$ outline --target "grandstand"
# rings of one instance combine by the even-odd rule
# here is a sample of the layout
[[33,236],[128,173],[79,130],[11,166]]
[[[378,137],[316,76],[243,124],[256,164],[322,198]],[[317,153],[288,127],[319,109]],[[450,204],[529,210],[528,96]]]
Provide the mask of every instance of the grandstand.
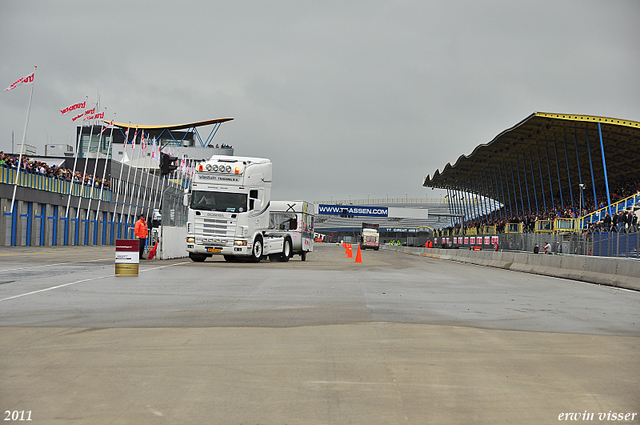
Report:
[[[590,235],[599,231],[615,231],[619,233],[634,233],[635,237],[625,238],[626,249],[622,255],[637,254],[640,243],[640,233],[637,226],[637,214],[640,209],[640,174],[638,166],[640,141],[640,123],[634,121],[594,116],[545,113],[536,112],[511,128],[499,133],[490,143],[478,145],[470,155],[461,155],[453,166],[449,163],[424,179],[423,186],[446,189],[451,211],[463,214],[466,218],[456,220],[448,227],[441,228],[437,236],[449,237],[447,245],[456,246],[469,229],[479,234],[485,231],[512,234],[502,238],[500,243],[513,249],[530,250],[541,238],[516,238],[514,234],[531,233],[543,235],[545,239],[555,239],[556,251],[588,254],[605,251],[596,246],[598,238],[589,239]],[[572,233],[584,239],[583,244],[570,243]],[[623,220],[616,226],[610,225],[612,219]],[[620,249],[616,249],[616,255],[620,255]]]

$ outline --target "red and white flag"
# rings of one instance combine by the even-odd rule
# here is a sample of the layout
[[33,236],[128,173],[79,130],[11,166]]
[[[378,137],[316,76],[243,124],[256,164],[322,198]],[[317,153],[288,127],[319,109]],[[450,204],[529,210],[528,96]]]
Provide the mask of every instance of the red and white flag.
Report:
[[157,146],[156,142],[156,138],[154,137],[152,141],[152,149],[151,158],[156,161],[158,161]]
[[[94,108],[90,109],[91,110],[86,110],[81,114],[77,115],[76,117],[72,118],[72,121],[76,121],[78,119],[88,115],[92,115],[95,114],[96,110],[95,106]],[[84,121],[90,118],[86,118],[82,120]]]
[[136,148],[135,147],[135,142],[137,135],[138,130],[136,127],[132,141],[132,149]]
[[86,108],[86,101],[84,101],[69,106],[61,110],[60,111],[62,115],[64,115],[69,112],[73,111],[77,109],[82,109]]
[[19,79],[5,89],[5,91],[9,91],[23,84],[31,84],[34,82],[34,78],[35,72]]
[[[83,121],[98,119],[104,120],[104,112],[102,113],[95,114],[93,115],[87,115],[84,119],[83,117]],[[94,109],[95,111],[95,108]]]
[[144,154],[145,152],[146,154],[147,142],[149,142],[145,138],[144,130],[143,129],[141,136],[141,148]]
[[112,120],[108,125],[104,127],[102,131],[101,130],[100,135],[102,135],[107,129],[112,128],[113,128],[114,120]]

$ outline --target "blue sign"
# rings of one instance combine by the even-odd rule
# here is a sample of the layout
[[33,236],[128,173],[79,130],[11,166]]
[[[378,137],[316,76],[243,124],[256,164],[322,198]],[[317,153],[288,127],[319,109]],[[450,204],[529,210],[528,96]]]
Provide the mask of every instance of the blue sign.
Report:
[[344,205],[340,205],[318,204],[318,214],[325,215],[347,215],[354,216],[375,217],[379,217],[383,218],[388,217],[388,207],[379,207]]

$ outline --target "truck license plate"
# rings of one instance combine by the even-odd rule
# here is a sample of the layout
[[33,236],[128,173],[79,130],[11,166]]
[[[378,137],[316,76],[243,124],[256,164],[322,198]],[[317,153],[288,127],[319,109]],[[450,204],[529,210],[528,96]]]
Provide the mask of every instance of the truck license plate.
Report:
[[219,253],[221,252],[221,248],[207,248],[207,252]]

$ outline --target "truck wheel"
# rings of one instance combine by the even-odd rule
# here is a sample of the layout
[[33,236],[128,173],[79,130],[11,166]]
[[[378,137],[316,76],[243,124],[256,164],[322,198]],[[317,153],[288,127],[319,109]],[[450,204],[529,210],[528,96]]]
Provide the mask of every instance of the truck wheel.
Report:
[[256,263],[261,261],[263,253],[263,241],[261,236],[257,236],[255,240],[254,241],[252,251],[250,258],[251,261]]
[[292,242],[290,238],[286,237],[284,240],[283,246],[283,250],[281,256],[281,261],[284,262],[288,262],[292,255]]
[[204,254],[189,253],[189,255],[190,259],[194,262],[204,262],[208,256]]
[[302,251],[301,256],[301,261],[306,261],[307,251]]

